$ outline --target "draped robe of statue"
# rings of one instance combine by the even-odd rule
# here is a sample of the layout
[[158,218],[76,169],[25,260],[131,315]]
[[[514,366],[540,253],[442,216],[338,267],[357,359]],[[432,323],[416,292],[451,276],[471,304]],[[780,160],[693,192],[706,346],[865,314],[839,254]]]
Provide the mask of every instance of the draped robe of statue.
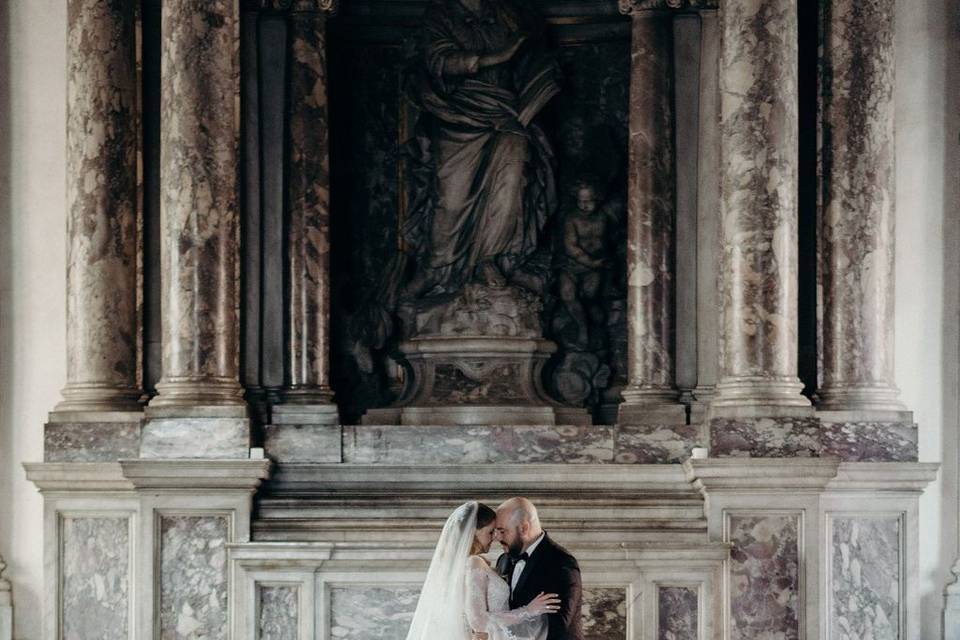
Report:
[[[420,165],[430,167],[432,180],[422,180],[430,195],[417,197],[404,233],[416,256],[421,280],[428,284],[417,293],[454,292],[479,274],[485,284],[506,284],[490,281],[489,275],[509,276],[536,248],[546,219],[556,204],[550,148],[542,131],[530,121],[558,90],[556,64],[541,53],[542,22],[526,8],[508,2],[483,0],[477,13],[458,0],[432,2],[423,18],[425,67],[416,88],[416,99],[422,114],[419,130],[429,143],[421,145]],[[506,50],[522,36],[525,40],[508,62],[483,67],[483,55]]]

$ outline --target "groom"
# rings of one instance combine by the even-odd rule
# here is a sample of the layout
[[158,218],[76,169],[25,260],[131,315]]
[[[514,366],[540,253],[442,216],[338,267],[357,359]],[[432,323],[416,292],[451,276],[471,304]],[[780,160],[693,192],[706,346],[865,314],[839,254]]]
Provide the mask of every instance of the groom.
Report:
[[556,543],[542,530],[536,507],[527,498],[517,497],[504,502],[497,510],[495,536],[506,552],[497,560],[497,571],[506,577],[511,587],[510,607],[516,608],[525,606],[541,592],[558,594],[560,601],[560,610],[548,615],[548,629],[547,640],[583,640],[580,611],[581,607],[581,576],[577,561],[570,553]]

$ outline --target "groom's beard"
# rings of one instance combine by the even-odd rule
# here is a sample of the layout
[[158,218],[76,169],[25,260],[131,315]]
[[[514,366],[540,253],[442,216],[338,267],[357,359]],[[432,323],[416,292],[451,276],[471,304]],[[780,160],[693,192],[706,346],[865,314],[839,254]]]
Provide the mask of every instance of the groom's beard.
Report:
[[523,541],[519,537],[507,547],[507,552],[513,560],[517,560],[523,552]]

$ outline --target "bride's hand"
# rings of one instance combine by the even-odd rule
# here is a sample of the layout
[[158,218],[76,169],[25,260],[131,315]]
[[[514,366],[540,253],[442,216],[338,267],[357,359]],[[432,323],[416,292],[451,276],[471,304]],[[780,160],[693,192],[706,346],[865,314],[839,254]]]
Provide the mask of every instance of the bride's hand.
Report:
[[559,610],[560,606],[560,600],[557,594],[553,593],[546,593],[542,592],[531,601],[527,607],[528,611],[536,615],[547,613],[553,613]]

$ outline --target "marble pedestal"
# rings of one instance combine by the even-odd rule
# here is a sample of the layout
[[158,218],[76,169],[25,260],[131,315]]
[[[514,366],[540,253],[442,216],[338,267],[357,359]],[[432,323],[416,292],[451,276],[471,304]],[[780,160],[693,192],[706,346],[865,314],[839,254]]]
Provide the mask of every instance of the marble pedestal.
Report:
[[562,407],[548,397],[542,382],[543,367],[556,349],[555,343],[534,337],[516,336],[437,336],[411,339],[401,344],[400,348],[409,366],[409,373],[404,392],[393,407],[369,410],[363,418],[364,424],[443,425],[529,425],[588,424],[592,421],[586,410]]
[[251,427],[246,406],[229,406],[159,407],[151,405],[146,410],[140,445],[140,458],[177,459],[207,458],[212,459],[248,459],[251,442]]
[[944,640],[960,640],[960,561],[959,559],[952,569],[954,581],[946,587],[944,597],[945,598],[943,620]]

